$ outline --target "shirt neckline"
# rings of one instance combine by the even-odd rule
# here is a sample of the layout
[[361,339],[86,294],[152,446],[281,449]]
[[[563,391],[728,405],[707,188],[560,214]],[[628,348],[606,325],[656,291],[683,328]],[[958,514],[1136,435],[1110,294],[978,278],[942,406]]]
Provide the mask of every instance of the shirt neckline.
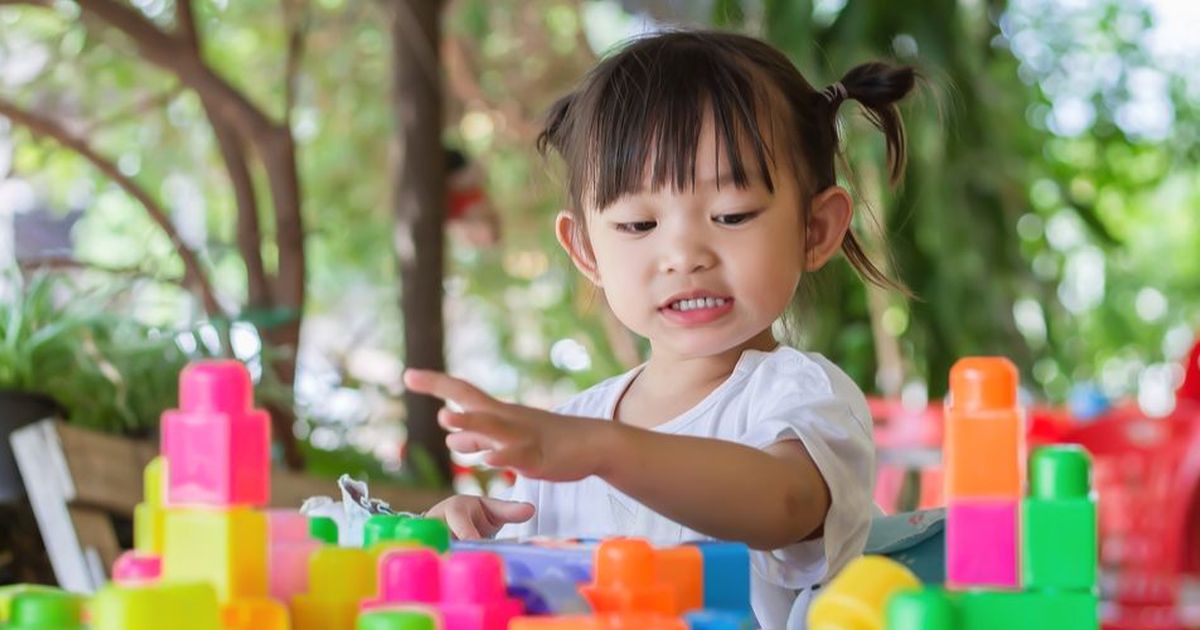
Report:
[[[784,344],[780,344],[770,351],[747,349],[743,351],[728,377],[695,405],[669,420],[648,430],[666,433],[674,433],[697,417],[719,399],[720,395],[751,372],[764,358],[785,348]],[[642,363],[624,374],[615,384],[606,402],[604,420],[615,421],[616,408],[634,379],[640,374],[648,363]]]

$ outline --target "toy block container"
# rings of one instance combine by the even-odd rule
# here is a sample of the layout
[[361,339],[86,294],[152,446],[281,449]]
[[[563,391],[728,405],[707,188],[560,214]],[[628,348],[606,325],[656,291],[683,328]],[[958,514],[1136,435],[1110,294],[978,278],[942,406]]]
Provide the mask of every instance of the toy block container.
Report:
[[433,612],[414,610],[384,610],[365,613],[358,617],[355,630],[440,630],[440,626]]
[[62,591],[37,590],[24,592],[15,596],[11,603],[7,624],[2,626],[7,630],[83,630],[84,626],[82,621],[83,601],[80,596]]
[[1050,589],[1090,591],[1095,587],[1097,578],[1097,509],[1091,492],[1090,473],[1090,457],[1086,450],[1076,444],[1039,448],[1033,452],[1029,460],[1030,496],[1023,501],[1022,538],[1024,588],[1039,590]]
[[164,486],[166,463],[165,458],[160,455],[154,458],[145,468],[143,474],[144,495],[143,501],[135,506],[134,515],[134,548],[142,553],[161,555],[163,550],[164,506],[165,493]]
[[1003,500],[983,500],[969,501],[962,500],[948,504],[946,520],[946,583],[953,588],[986,587],[1011,589],[1019,587],[1018,520],[1018,502]]
[[945,500],[950,504],[959,499],[1005,499],[1016,501],[1022,498],[1022,471],[1024,431],[1022,427],[1022,412],[1017,401],[1018,374],[1015,366],[1006,359],[998,357],[973,357],[960,360],[953,366],[950,376],[950,397],[946,410],[943,457],[944,467]]
[[623,613],[670,615],[677,609],[673,587],[659,578],[655,551],[648,542],[638,539],[610,539],[601,543],[596,552],[594,579],[592,583],[579,588],[596,613],[601,615]]
[[170,620],[170,630],[221,630],[216,594],[210,584],[181,582],[140,587],[106,586],[90,602],[91,630],[163,630],[165,620]]
[[590,542],[572,541],[538,541],[524,542],[479,540],[475,541],[454,541],[452,549],[458,551],[480,551],[498,554],[504,561],[506,575],[511,583],[518,584],[534,580],[551,579],[581,583],[591,581],[593,560],[596,545]]
[[898,592],[919,587],[921,583],[908,568],[893,560],[882,556],[868,555],[857,558],[845,567],[830,583],[827,588],[820,591],[808,610],[808,629],[813,630],[840,630],[846,628],[882,628],[886,604],[891,597]]
[[162,569],[164,580],[183,581],[204,581],[212,584],[220,601],[226,602],[238,599],[266,597],[267,591],[267,524],[265,513],[245,508],[219,510],[196,508],[168,508],[165,520],[166,535]]
[[1096,630],[1099,626],[1097,597],[1091,593],[1075,592],[991,592],[977,591],[957,594],[955,599],[959,611],[961,628],[972,630]]
[[249,374],[240,361],[198,361],[187,366],[180,375],[180,409],[167,411],[162,416],[162,452],[167,460],[167,503],[172,506],[193,504],[216,506],[264,506],[269,498],[269,469],[270,427],[268,413],[252,408],[252,386]]

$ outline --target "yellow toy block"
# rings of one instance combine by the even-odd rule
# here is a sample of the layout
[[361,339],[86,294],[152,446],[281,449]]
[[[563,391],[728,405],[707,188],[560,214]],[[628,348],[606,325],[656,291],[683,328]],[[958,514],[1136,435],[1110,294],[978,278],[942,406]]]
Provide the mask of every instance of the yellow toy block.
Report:
[[866,630],[882,630],[885,626],[885,613],[888,600],[897,593],[919,587],[920,581],[906,566],[883,556],[867,555],[856,559],[846,566],[828,586],[819,593],[808,611],[808,627],[812,630],[837,630],[851,628]]
[[145,467],[143,475],[144,491],[143,503],[136,504],[134,514],[134,549],[147,554],[161,555],[163,551],[164,513],[163,500],[164,495],[163,482],[166,475],[166,459],[162,456],[157,456]]
[[216,594],[210,584],[194,583],[162,583],[150,586],[128,587],[112,585],[106,586],[93,598],[90,606],[91,618],[91,630],[161,630],[168,627],[172,630],[221,630]]
[[215,508],[167,508],[165,518],[165,534],[163,560],[163,580],[208,582],[212,584],[220,601],[225,602],[241,599],[263,598],[267,596],[267,522],[265,514],[248,508],[219,509]]
[[225,630],[290,630],[290,625],[287,607],[272,599],[246,599],[236,600],[221,607],[221,620]]
[[293,598],[290,606],[292,626],[293,630],[355,630],[356,619],[360,611],[360,601],[346,599],[340,600],[311,595],[298,595]]
[[361,548],[346,548],[329,546],[317,549],[309,558],[309,594],[332,600],[352,600],[356,603],[363,598],[375,595],[377,590],[377,564],[374,554]]

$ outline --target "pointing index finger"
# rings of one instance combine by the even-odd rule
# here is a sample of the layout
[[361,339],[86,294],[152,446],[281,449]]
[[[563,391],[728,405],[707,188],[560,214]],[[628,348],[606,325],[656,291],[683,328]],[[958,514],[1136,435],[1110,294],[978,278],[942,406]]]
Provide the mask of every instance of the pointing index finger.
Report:
[[407,369],[404,374],[404,383],[412,391],[430,395],[456,404],[467,410],[485,408],[496,403],[494,399],[466,381],[435,371],[412,369]]

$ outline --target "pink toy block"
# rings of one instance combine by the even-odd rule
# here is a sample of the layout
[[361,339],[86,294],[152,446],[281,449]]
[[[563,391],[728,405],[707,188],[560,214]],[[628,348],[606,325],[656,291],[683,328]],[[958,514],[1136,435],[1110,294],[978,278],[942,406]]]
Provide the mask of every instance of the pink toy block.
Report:
[[273,598],[286,602],[293,596],[308,592],[308,566],[309,558],[317,548],[321,546],[321,542],[309,537],[308,528],[308,517],[293,510],[267,510],[269,544],[268,551],[268,591]]
[[1018,502],[1003,500],[952,501],[947,508],[946,537],[946,582],[952,588],[977,587],[1019,588]]
[[115,562],[112,573],[114,582],[119,585],[125,586],[154,583],[162,576],[162,565],[161,556],[142,553],[135,550],[131,550],[121,554]]
[[502,559],[497,555],[485,552],[454,552],[443,560],[431,549],[415,548],[388,551],[381,557],[379,571],[379,597],[363,602],[363,609],[370,609],[415,604],[429,607],[440,615],[443,630],[505,630],[510,620],[523,613],[521,602],[507,596]]
[[269,539],[272,543],[281,542],[304,542],[310,540],[309,529],[309,517],[294,510],[280,509],[270,509],[266,511],[268,522]]
[[162,419],[162,452],[167,460],[167,501],[169,505],[195,504],[221,506],[242,505],[259,506],[267,504],[269,496],[269,463],[270,427],[268,413],[252,408],[252,387],[249,374],[241,362],[227,361],[199,361],[186,367],[180,375],[180,409],[164,412]]

